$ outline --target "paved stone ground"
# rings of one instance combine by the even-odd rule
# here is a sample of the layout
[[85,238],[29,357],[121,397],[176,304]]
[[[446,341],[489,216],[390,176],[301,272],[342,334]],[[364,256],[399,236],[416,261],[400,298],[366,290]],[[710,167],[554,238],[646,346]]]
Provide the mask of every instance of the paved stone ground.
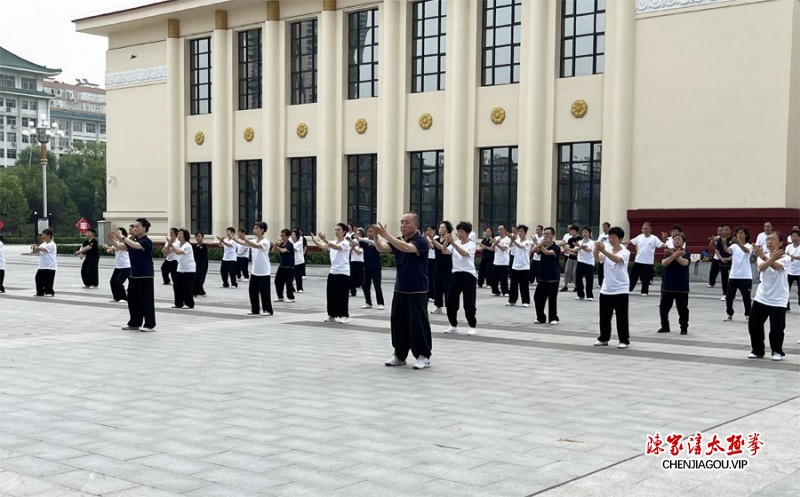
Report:
[[[503,300],[478,290],[479,336],[443,335],[445,316],[432,316],[434,339],[433,368],[423,371],[382,366],[391,353],[387,310],[360,310],[362,298],[351,299],[351,325],[324,324],[324,268],[310,268],[305,290],[294,304],[276,304],[273,318],[248,318],[246,289],[220,289],[215,264],[208,282],[209,296],[199,300],[195,310],[170,310],[171,287],[157,285],[158,328],[153,334],[120,331],[127,318],[126,306],[108,302],[111,259],[101,260],[101,289],[82,290],[77,259],[60,256],[55,298],[32,298],[36,258],[22,254],[24,247],[7,246],[6,295],[0,295],[0,495],[7,496],[388,496],[720,496],[795,496],[800,485],[800,375],[800,311],[787,315],[786,361],[746,361],[749,341],[739,302],[734,322],[723,322],[724,306],[713,289],[692,286],[690,335],[656,335],[658,295],[631,298],[632,347],[626,350],[592,347],[597,334],[597,302],[575,302],[573,294],[560,293],[560,326],[533,326],[533,309],[503,307]],[[765,444],[744,470],[663,470],[665,456],[645,456],[647,434],[728,434],[760,432]],[[386,269],[384,287],[389,298],[394,269]]]

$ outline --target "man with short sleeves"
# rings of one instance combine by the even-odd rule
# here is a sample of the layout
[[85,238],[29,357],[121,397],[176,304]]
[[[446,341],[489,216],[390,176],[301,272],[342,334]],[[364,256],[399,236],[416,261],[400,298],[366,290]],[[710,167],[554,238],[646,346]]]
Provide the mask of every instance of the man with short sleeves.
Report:
[[511,254],[513,257],[513,261],[511,269],[511,285],[508,299],[507,306],[515,306],[518,298],[521,295],[522,307],[530,307],[530,291],[529,287],[530,269],[530,253],[532,245],[532,241],[527,238],[528,227],[525,225],[518,225],[516,234],[511,236]]
[[569,291],[569,283],[575,284],[577,264],[577,253],[575,247],[580,238],[577,233],[578,226],[572,224],[568,226],[568,233],[565,234],[560,245],[562,251],[565,255],[564,284],[560,291],[565,292]]
[[673,247],[680,247],[662,259],[662,278],[661,299],[659,304],[661,327],[657,333],[670,333],[669,314],[674,302],[676,305],[679,318],[680,334],[684,335],[688,333],[689,311],[688,307],[689,293],[689,275],[690,255],[688,251],[684,249],[686,241],[683,233],[678,233],[673,236]]
[[611,324],[612,318],[616,313],[616,327],[619,340],[618,348],[626,349],[630,346],[629,323],[629,313],[628,276],[627,267],[629,262],[630,252],[622,245],[621,241],[624,237],[624,229],[615,226],[609,229],[609,244],[597,242],[595,246],[595,257],[598,261],[605,259],[603,263],[605,267],[605,278],[600,291],[599,316],[599,322],[600,334],[594,346],[607,346],[611,336]]
[[[794,229],[791,232],[791,243],[787,243],[785,253],[789,258],[789,263],[787,266],[786,271],[788,275],[788,283],[790,293],[793,284],[797,284],[798,305],[800,305],[800,230]],[[787,302],[787,311],[791,310],[790,306]]]
[[594,265],[595,261],[594,254],[594,247],[595,243],[591,238],[591,228],[587,226],[582,229],[582,237],[575,245],[577,252],[576,280],[575,287],[577,294],[575,300],[584,300],[593,301],[594,297],[593,290]]
[[490,249],[494,251],[492,291],[493,296],[508,296],[508,275],[510,260],[510,249],[511,241],[505,226],[501,224],[498,227],[499,236],[495,238],[495,241]]
[[126,238],[118,231],[114,233],[113,246],[118,249],[127,249],[130,257],[131,267],[128,289],[128,306],[130,318],[126,326],[122,327],[123,330],[138,330],[144,332],[154,331],[156,325],[154,301],[154,272],[152,254],[153,245],[148,236],[150,222],[145,218],[138,218],[131,229],[132,237]]
[[530,271],[530,278],[531,284],[537,280],[538,276],[538,266],[541,259],[541,254],[534,248],[543,242],[544,238],[543,231],[544,227],[541,225],[537,225],[531,240],[532,242],[532,253]]
[[773,227],[772,222],[768,221],[763,224],[763,231],[757,235],[755,245],[759,247],[763,250],[766,255],[769,255],[769,248],[766,242],[769,235],[773,233]]
[[656,250],[664,245],[658,237],[652,234],[652,229],[649,222],[645,222],[642,226],[642,233],[629,242],[636,247],[636,253],[633,267],[630,274],[629,292],[633,292],[639,279],[642,281],[641,295],[646,297],[649,293],[649,286],[652,280],[654,272],[654,255]]
[[786,308],[789,298],[789,289],[786,268],[791,259],[781,250],[782,236],[777,232],[772,232],[766,238],[765,245],[769,253],[756,244],[753,248],[757,258],[756,262],[760,275],[760,283],[757,288],[748,325],[748,329],[751,341],[751,352],[748,356],[749,359],[763,358],[765,353],[764,338],[765,333],[764,326],[766,321],[770,320],[769,342],[773,361],[782,361],[784,354],[782,347],[784,339]]
[[[560,250],[558,244],[553,241],[555,234],[555,228],[547,227],[544,231],[544,240],[535,249],[542,255],[538,269],[538,283],[533,296],[536,316],[535,324],[543,324],[548,322],[548,317],[551,325],[559,324],[557,309],[558,287],[560,279],[560,266],[559,262]],[[548,308],[548,314],[544,313],[546,304]]]
[[474,261],[476,249],[476,243],[469,239],[469,234],[472,230],[472,223],[461,221],[456,228],[457,239],[453,238],[452,234],[445,235],[445,242],[443,250],[452,254],[452,273],[446,303],[449,326],[444,333],[449,334],[459,333],[457,318],[461,296],[463,293],[464,309],[468,325],[467,335],[477,335],[476,324],[476,302],[477,274]]
[[416,213],[408,212],[401,217],[400,226],[402,238],[398,238],[388,232],[385,226],[380,224],[375,225],[376,233],[387,241],[388,245],[379,238],[375,237],[375,246],[381,252],[393,252],[395,256],[397,272],[391,315],[391,332],[394,355],[384,364],[388,366],[401,366],[406,364],[405,360],[410,349],[416,360],[414,369],[425,369],[430,367],[430,362],[432,343],[431,330],[427,312],[427,301],[428,283],[427,270],[429,246],[427,240],[418,232],[419,218]]

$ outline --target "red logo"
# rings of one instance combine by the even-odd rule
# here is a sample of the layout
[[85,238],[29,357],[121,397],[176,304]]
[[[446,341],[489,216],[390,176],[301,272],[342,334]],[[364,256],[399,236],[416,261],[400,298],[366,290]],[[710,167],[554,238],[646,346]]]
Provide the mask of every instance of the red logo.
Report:
[[84,233],[90,229],[90,225],[88,221],[84,218],[82,217],[75,225],[78,230],[83,234]]

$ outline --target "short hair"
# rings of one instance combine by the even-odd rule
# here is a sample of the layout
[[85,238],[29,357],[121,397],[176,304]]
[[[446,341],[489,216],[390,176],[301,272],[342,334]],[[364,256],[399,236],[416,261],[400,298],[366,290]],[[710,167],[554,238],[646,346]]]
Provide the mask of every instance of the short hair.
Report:
[[127,230],[124,229],[126,228],[120,227],[118,228],[123,237],[123,238],[127,238],[128,234]]
[[538,228],[544,229],[543,225],[540,224],[535,227]]
[[601,225],[603,226],[607,226],[609,227],[611,226],[609,222],[605,222]]
[[776,235],[778,238],[779,242],[783,242],[784,241],[784,237],[783,236],[779,231],[776,230],[769,234],[772,235]]
[[91,232],[93,235],[97,235],[97,231],[93,228],[89,228],[87,231],[87,232]]
[[177,231],[183,235],[184,240],[185,240],[188,242],[191,238],[191,234],[189,230],[185,229],[181,229]]
[[460,221],[456,226],[456,230],[461,230],[469,234],[472,230],[473,227],[472,224],[466,221]]
[[45,235],[45,234],[52,238],[53,236],[53,231],[50,229],[44,229],[42,232],[43,235]]
[[584,226],[581,231],[585,231],[584,230],[588,231],[591,236],[592,232],[592,228],[589,226]]
[[519,230],[523,230],[527,235],[527,233],[529,230],[528,226],[523,224],[521,224],[517,226],[518,231]]
[[429,225],[428,227],[427,225],[426,232],[429,229],[435,231],[433,232],[437,231],[437,227],[434,225]]
[[549,231],[551,232],[551,234],[555,235],[555,229],[553,227],[547,226],[549,227],[544,228],[544,232]]
[[145,218],[137,218],[136,221],[137,222],[145,229],[145,232],[149,232],[150,226],[151,228],[151,223]]
[[204,233],[200,231],[198,231],[194,233],[195,236],[199,236],[204,237]]
[[646,222],[643,222],[642,226],[645,227],[643,226],[651,227],[651,223],[648,221],[644,221]]
[[498,223],[498,232],[501,227],[506,230],[507,230],[507,228],[505,224],[503,223]]
[[289,229],[285,228],[280,231],[281,235],[283,235],[287,236],[287,238],[291,236],[292,232]]
[[234,227],[230,226],[226,228],[226,232],[236,232],[236,229]]
[[361,237],[362,237],[366,236],[366,232],[363,227],[358,227],[356,230]]
[[685,235],[682,231],[680,231],[674,235],[673,236],[673,237],[678,236],[685,242],[687,241],[687,239]]
[[574,224],[570,224],[569,226],[568,224],[567,230],[569,231],[573,230],[577,231],[578,230],[578,226]]
[[624,238],[625,234],[624,230],[620,227],[614,226],[609,229],[609,235],[614,235],[621,240]]
[[749,241],[750,237],[750,232],[749,227],[745,225],[741,225],[736,228],[734,233],[736,234],[740,231],[741,231],[746,234],[745,235],[745,241]]
[[335,225],[339,227],[342,229],[343,233],[347,233],[349,232],[349,228],[348,225],[345,224],[340,222]]
[[453,226],[451,222],[447,220],[445,220],[441,222],[440,225],[445,225],[445,228],[448,233],[452,233],[453,229]]
[[238,231],[241,232],[247,233],[247,230],[243,229],[244,228],[239,228]]
[[724,228],[726,227],[730,229],[731,227],[731,225],[727,223],[723,224],[722,223],[721,227]]
[[791,230],[790,235],[794,234],[798,234],[796,235],[800,236],[800,230],[796,229],[792,229],[794,230]]
[[411,215],[414,222],[419,229],[420,221],[419,216],[416,212],[412,211],[408,211],[403,214],[405,215]]
[[174,232],[174,236],[177,236],[179,229],[175,227],[171,227],[169,230],[170,235],[172,235]]
[[673,224],[671,228],[673,230],[678,230],[679,232],[683,232],[682,226],[679,224]]
[[260,221],[253,224],[263,230],[265,233],[268,229],[268,226],[266,222]]

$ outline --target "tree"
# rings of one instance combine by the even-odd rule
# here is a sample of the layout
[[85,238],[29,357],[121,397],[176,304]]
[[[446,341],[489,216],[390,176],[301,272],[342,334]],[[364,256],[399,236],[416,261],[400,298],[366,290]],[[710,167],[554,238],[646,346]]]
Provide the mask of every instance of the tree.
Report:
[[8,170],[0,172],[0,217],[5,223],[5,231],[14,235],[18,236],[22,235],[24,227],[28,224],[29,221],[27,200],[24,194],[21,183],[18,178],[13,175],[5,174]]
[[61,156],[58,161],[58,175],[64,182],[71,198],[81,215],[87,219],[91,225],[95,226],[97,221],[102,218],[106,207],[106,148],[105,143],[99,142],[78,143],[73,150]]

